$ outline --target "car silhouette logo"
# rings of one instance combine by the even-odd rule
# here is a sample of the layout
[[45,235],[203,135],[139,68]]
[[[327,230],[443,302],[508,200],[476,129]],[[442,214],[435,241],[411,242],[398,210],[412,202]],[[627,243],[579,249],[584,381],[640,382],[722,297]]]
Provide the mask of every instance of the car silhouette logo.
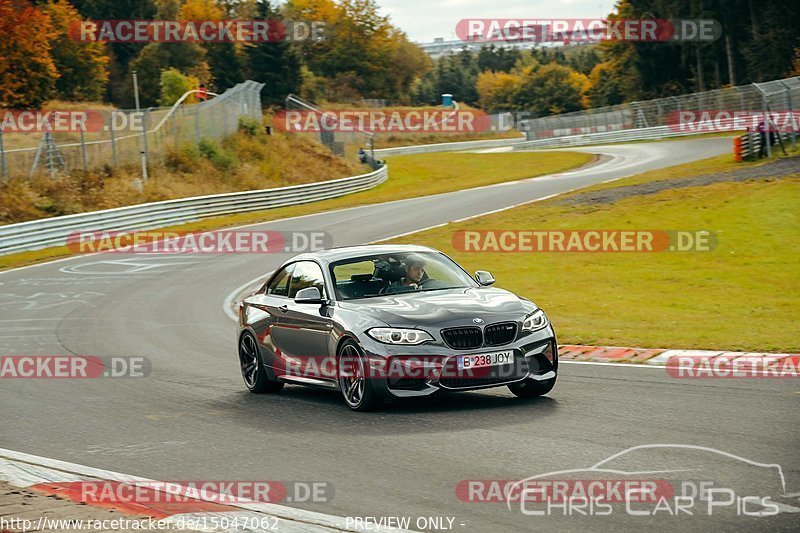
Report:
[[474,318],[473,321],[476,324],[483,324],[484,322],[484,320],[480,318]]

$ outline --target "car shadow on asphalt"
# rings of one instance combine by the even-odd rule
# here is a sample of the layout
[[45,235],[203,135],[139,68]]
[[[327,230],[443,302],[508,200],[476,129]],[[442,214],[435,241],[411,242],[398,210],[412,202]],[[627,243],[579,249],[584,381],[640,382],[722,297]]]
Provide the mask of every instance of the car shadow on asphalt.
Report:
[[557,398],[545,397],[526,399],[514,397],[505,388],[494,391],[479,391],[455,393],[441,393],[428,397],[397,400],[373,412],[360,413],[351,411],[345,404],[339,392],[298,386],[287,386],[278,395],[259,395],[243,392],[225,402],[228,407],[237,406],[232,415],[251,425],[267,427],[272,431],[292,432],[325,431],[329,429],[338,432],[345,423],[349,433],[417,433],[436,432],[499,427],[517,424],[521,415],[529,422],[557,415],[559,403]]

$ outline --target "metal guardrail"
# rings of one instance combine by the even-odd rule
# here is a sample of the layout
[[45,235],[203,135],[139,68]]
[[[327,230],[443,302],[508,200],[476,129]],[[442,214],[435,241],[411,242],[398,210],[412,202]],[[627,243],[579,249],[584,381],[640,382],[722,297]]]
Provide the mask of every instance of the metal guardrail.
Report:
[[764,133],[764,141],[769,135],[770,143],[764,143],[762,148],[762,135],[756,132],[749,131],[740,136],[734,138],[734,155],[735,161],[740,162],[746,159],[751,159],[759,157],[763,157],[767,155],[767,144],[770,146],[780,145],[784,154],[786,154],[785,144],[794,139],[792,132],[768,133]]
[[520,144],[526,140],[524,135],[518,138],[498,139],[471,141],[466,141],[407,146],[379,149],[374,150],[376,158],[382,158],[399,155],[408,155],[428,153],[456,151],[479,149],[485,149],[514,146]]
[[704,134],[709,132],[676,131],[672,126],[660,126],[651,128],[643,128],[558,137],[526,141],[524,137],[518,138],[444,143],[390,148],[375,150],[376,157],[383,158],[398,155],[407,155],[428,153],[511,147],[514,151],[518,150],[542,148],[554,148],[646,140],[655,140],[674,137]]
[[78,232],[145,230],[165,227],[195,221],[209,217],[295,205],[337,197],[375,187],[388,179],[388,167],[384,166],[374,171],[366,174],[321,182],[277,188],[178,199],[137,205],[0,226],[0,255],[23,251],[35,250],[53,246],[66,245],[68,235]]
[[676,131],[672,126],[657,126],[657,127],[603,132],[541,139],[522,142],[515,145],[514,149],[564,147],[644,140],[654,140],[666,138],[701,134],[706,132],[698,132]]
[[751,131],[738,137],[734,138],[734,154],[736,162],[740,162],[744,159],[749,159],[757,156],[761,148],[761,144],[759,136],[752,133]]

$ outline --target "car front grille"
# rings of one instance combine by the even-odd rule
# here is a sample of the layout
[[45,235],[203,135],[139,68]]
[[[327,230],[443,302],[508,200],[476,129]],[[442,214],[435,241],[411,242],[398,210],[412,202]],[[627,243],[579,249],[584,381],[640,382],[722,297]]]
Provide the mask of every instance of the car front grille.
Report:
[[448,346],[455,349],[468,349],[479,348],[483,343],[483,336],[480,328],[476,327],[463,327],[459,328],[442,329],[442,337]]
[[442,374],[439,380],[439,385],[444,388],[451,389],[461,389],[478,388],[493,385],[499,385],[518,381],[528,375],[528,367],[526,359],[521,354],[516,354],[516,363],[492,367],[477,368],[470,370],[459,370],[457,366],[457,356],[449,357],[443,367]]
[[515,322],[506,322],[502,323],[492,324],[485,328],[484,332],[485,344],[488,346],[498,346],[510,343],[516,338],[516,332],[517,326]]
[[517,330],[517,324],[514,322],[503,322],[486,326],[483,331],[478,327],[474,327],[470,326],[444,329],[441,331],[442,337],[446,344],[451,348],[460,350],[480,348],[482,346],[488,346],[492,347],[504,345],[512,342],[516,338]]

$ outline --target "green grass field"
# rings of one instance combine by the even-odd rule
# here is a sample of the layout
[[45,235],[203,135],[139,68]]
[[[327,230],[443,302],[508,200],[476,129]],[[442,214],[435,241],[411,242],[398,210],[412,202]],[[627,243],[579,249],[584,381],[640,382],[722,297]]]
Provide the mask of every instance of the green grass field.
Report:
[[[374,189],[333,199],[296,206],[211,218],[198,222],[164,229],[183,231],[201,231],[267,221],[374,203],[429,195],[560,172],[583,165],[594,159],[591,155],[574,152],[530,152],[526,153],[500,154],[442,153],[393,157],[389,163],[390,179]],[[67,247],[56,247],[42,250],[0,256],[0,268],[10,268],[70,255]]]
[[[555,325],[561,343],[757,351],[800,351],[800,216],[800,175],[784,179],[715,184],[626,198],[607,205],[563,205],[557,199],[530,205],[396,239],[397,243],[419,243],[443,250],[471,271],[483,269],[493,272],[497,285],[530,298],[547,311]],[[452,234],[459,230],[496,230],[501,229],[621,229],[710,230],[719,238],[717,248],[709,252],[595,253],[540,252],[516,253],[454,251]]]

